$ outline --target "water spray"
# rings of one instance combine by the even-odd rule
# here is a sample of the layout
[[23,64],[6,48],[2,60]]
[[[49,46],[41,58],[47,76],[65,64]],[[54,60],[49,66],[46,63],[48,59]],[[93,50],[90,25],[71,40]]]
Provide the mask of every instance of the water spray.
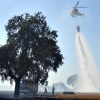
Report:
[[79,58],[80,63],[79,68],[80,66],[80,76],[81,76],[79,80],[78,81],[78,85],[79,85],[81,86],[77,87],[77,90],[75,91],[90,92],[97,92],[99,88],[98,83],[97,71],[95,69],[96,67],[92,58],[92,54],[91,54],[89,49],[86,43],[85,44],[85,40],[84,40],[82,35],[79,31],[77,34],[77,40],[76,38],[77,42],[77,46]]

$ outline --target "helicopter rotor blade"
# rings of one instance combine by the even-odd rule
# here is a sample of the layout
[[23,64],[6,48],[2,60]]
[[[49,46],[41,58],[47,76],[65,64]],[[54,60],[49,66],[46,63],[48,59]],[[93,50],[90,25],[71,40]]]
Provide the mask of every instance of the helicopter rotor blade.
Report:
[[75,7],[78,5],[79,1],[78,1]]
[[75,7],[78,8],[88,8],[86,7]]

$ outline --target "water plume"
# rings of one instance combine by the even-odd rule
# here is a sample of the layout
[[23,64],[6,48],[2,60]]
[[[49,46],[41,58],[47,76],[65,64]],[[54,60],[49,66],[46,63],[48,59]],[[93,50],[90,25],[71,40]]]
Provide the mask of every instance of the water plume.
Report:
[[99,88],[98,76],[97,73],[95,64],[91,53],[85,40],[80,32],[78,34],[77,32],[76,39],[76,44],[77,50],[79,61],[79,74],[78,72],[79,77],[77,83],[76,91],[79,92],[98,92]]

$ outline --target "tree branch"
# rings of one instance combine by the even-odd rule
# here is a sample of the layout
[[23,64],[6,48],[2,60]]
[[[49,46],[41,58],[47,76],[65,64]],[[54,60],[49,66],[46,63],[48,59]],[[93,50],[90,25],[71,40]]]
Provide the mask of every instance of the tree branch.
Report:
[[9,70],[8,75],[12,78],[16,80],[16,76],[13,75],[10,69]]

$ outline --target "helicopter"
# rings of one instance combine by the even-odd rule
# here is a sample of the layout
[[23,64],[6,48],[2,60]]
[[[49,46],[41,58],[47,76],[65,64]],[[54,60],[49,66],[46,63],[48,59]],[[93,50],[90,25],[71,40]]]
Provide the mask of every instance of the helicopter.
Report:
[[79,2],[79,0],[77,3],[73,8],[71,12],[71,16],[75,18],[76,15],[76,17],[79,16],[83,16],[84,18],[84,13],[80,13],[77,8],[88,8],[86,7],[77,7],[77,6]]

